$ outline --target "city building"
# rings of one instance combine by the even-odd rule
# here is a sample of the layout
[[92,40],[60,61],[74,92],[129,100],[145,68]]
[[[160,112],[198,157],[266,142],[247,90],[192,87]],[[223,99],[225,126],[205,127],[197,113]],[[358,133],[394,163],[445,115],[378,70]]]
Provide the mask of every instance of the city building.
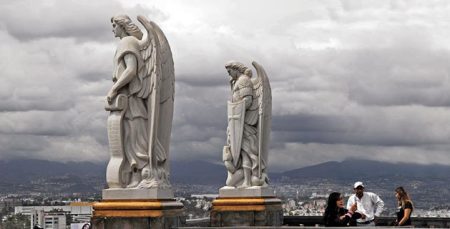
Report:
[[62,212],[44,212],[44,210],[31,210],[31,216],[30,214],[31,220],[31,229],[36,225],[38,225],[43,228],[46,229],[65,229],[66,227],[66,213]]
[[21,214],[30,216],[31,224],[32,229],[34,225],[38,225],[46,229],[66,229],[67,220],[65,219],[70,218],[70,222],[77,223],[89,223],[92,216],[92,203],[82,202],[73,202],[69,205],[57,206],[15,206],[15,214]]

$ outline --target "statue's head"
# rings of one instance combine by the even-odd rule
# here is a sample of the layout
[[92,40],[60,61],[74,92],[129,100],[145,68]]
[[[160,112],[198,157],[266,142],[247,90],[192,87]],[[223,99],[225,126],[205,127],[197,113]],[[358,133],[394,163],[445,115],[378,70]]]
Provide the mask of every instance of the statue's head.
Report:
[[251,77],[252,75],[252,71],[243,64],[239,62],[235,61],[229,61],[225,66],[229,74],[232,78],[236,78],[243,74],[248,76]]
[[127,15],[116,15],[111,18],[111,22],[113,27],[113,31],[116,37],[120,37],[121,38],[127,36],[133,36],[137,38],[137,39],[141,39],[143,35],[141,31],[137,25],[135,25]]

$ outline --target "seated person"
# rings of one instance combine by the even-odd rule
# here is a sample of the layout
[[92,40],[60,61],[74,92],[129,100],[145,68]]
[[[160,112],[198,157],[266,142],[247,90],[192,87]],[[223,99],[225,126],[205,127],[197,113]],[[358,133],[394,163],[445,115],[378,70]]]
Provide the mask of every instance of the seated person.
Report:
[[325,226],[330,227],[339,227],[352,226],[356,226],[356,220],[362,216],[358,213],[356,213],[357,207],[356,203],[351,206],[348,210],[344,208],[344,203],[343,198],[341,194],[337,192],[334,192],[329,195],[326,209],[324,215],[324,222]]

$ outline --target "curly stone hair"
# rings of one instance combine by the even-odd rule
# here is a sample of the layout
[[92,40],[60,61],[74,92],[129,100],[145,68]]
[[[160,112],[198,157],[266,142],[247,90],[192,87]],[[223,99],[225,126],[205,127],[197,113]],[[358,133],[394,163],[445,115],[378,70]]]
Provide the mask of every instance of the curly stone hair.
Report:
[[250,69],[243,64],[239,62],[235,61],[230,61],[232,62],[228,62],[225,66],[226,69],[230,68],[234,70],[236,70],[242,74],[244,74],[250,77],[252,76],[252,72],[251,69]]
[[111,23],[115,23],[123,28],[127,34],[135,37],[139,39],[142,39],[143,34],[137,25],[135,25],[127,15],[116,15],[111,18]]

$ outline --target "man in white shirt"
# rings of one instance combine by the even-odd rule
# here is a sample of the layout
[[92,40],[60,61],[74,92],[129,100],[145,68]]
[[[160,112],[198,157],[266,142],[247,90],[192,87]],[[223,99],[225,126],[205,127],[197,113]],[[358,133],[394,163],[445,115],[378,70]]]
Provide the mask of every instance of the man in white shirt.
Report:
[[383,200],[376,194],[371,192],[364,192],[364,184],[360,181],[354,183],[354,190],[355,194],[351,195],[348,200],[347,205],[348,210],[355,203],[357,203],[357,212],[363,216],[357,220],[357,226],[375,226],[376,217],[379,217],[383,210],[384,204]]

